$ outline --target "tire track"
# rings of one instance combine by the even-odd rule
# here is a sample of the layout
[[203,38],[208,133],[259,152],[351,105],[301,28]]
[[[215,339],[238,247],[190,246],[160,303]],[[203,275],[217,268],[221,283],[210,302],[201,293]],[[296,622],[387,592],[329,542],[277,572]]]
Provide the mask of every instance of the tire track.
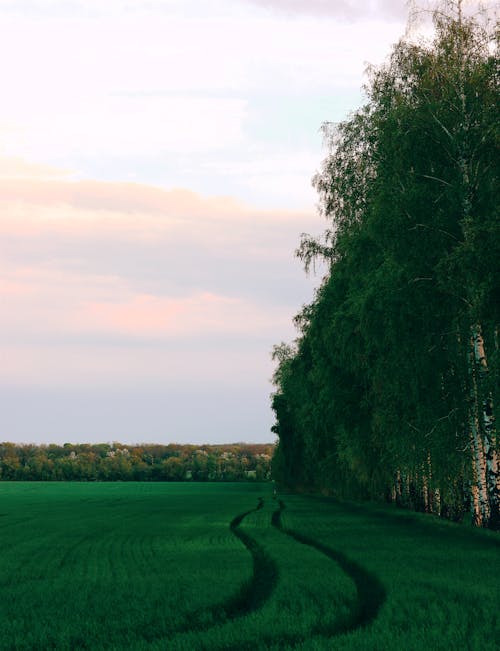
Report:
[[244,519],[249,515],[262,509],[264,505],[264,499],[260,497],[257,507],[238,515],[231,521],[229,526],[231,531],[243,544],[251,554],[253,561],[253,571],[251,579],[244,583],[236,595],[224,602],[190,613],[186,618],[189,623],[173,630],[171,633],[203,632],[216,625],[240,618],[260,608],[269,598],[273,591],[278,579],[278,571],[276,563],[269,557],[262,546],[250,535],[239,528]]
[[358,606],[350,623],[338,628],[327,630],[314,630],[316,634],[326,634],[333,636],[349,632],[368,625],[375,619],[386,597],[385,589],[377,577],[339,551],[334,550],[313,538],[283,526],[281,516],[286,506],[282,500],[278,500],[279,508],[272,514],[272,525],[281,532],[300,543],[311,547],[335,561],[340,567],[353,581],[356,587],[358,595]]
[[252,556],[253,560],[253,576],[250,582],[243,589],[233,607],[234,616],[232,618],[241,616],[246,614],[261,607],[270,596],[278,580],[278,571],[276,563],[267,554],[262,546],[251,536],[238,528],[246,516],[263,508],[264,504],[263,498],[259,498],[258,506],[254,509],[238,516],[231,521],[230,528],[236,537],[240,539]]

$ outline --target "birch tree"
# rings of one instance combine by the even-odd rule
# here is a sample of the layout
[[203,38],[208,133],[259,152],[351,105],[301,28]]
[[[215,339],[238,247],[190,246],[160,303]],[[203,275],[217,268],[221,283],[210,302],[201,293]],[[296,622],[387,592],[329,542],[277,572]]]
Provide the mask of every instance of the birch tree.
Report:
[[[314,181],[328,225],[322,237],[303,236],[297,253],[308,269],[319,256],[327,262],[328,272],[314,300],[298,317],[299,333],[297,350],[287,362],[286,378],[279,376],[275,407],[280,431],[286,403],[287,436],[296,451],[292,456],[302,482],[313,481],[342,495],[354,490],[372,497],[386,496],[412,506],[458,519],[469,508],[475,525],[498,528],[498,442],[495,425],[498,406],[498,352],[500,236],[498,214],[498,64],[494,26],[463,15],[461,0],[443,4],[434,14],[435,38],[430,44],[405,37],[395,46],[387,63],[370,73],[367,104],[340,125],[324,127],[330,151]],[[280,435],[280,452],[285,460],[289,443]],[[301,466],[295,454],[300,448],[303,457]]]

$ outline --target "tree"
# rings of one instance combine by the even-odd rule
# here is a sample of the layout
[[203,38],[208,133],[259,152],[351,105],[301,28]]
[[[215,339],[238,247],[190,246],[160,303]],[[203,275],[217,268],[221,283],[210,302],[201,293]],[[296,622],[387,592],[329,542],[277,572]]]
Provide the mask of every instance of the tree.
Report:
[[[341,125],[324,127],[331,149],[314,181],[322,211],[329,224],[322,238],[303,237],[298,252],[307,269],[319,256],[327,262],[328,272],[312,304],[299,315],[300,334],[295,353],[279,362],[273,406],[277,416],[281,475],[310,480],[313,463],[315,482],[341,493],[364,492],[373,498],[382,495],[423,510],[456,515],[468,504],[476,525],[498,527],[499,479],[495,418],[498,401],[498,354],[500,233],[498,215],[498,84],[497,33],[486,22],[463,16],[461,0],[444,4],[434,14],[435,37],[431,43],[417,42],[406,36],[395,46],[387,63],[371,72],[367,89],[368,103]],[[300,472],[297,455],[303,456]]]

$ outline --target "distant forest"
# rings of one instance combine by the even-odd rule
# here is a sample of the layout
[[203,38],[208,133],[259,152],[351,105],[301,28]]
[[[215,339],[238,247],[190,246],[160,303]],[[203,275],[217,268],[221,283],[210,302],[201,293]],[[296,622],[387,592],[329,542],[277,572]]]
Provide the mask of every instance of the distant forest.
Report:
[[128,446],[119,443],[103,444],[26,445],[4,442],[0,444],[0,480],[79,481],[241,481],[266,480],[270,478],[270,465],[274,448],[271,444],[187,445],[174,444],[166,445],[149,444]]
[[500,299],[499,140],[499,96],[498,25],[489,23],[484,15],[465,17],[461,1],[448,1],[434,13],[435,38],[429,43],[406,36],[397,44],[384,65],[369,72],[366,104],[342,123],[323,127],[330,149],[314,182],[328,227],[320,238],[303,235],[297,254],[307,270],[318,261],[328,270],[313,300],[294,318],[299,334],[294,343],[276,345],[273,405],[279,442],[273,461],[273,474],[283,485],[355,499],[388,500],[404,506],[456,520],[470,520],[477,526],[499,529],[498,423],[500,355],[499,350]]

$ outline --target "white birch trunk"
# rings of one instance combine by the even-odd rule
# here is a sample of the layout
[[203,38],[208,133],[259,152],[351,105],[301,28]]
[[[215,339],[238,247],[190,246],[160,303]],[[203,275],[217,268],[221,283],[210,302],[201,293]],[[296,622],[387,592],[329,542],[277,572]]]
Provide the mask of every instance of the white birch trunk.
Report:
[[469,358],[470,394],[469,417],[469,431],[473,456],[472,460],[473,466],[473,484],[477,489],[477,496],[473,490],[472,498],[474,523],[478,526],[484,526],[488,523],[490,515],[486,476],[486,467],[482,436],[481,435],[478,415],[479,409],[478,393],[475,367],[474,344],[473,338],[470,340],[471,347]]
[[481,412],[483,443],[484,450],[486,482],[489,506],[489,516],[498,519],[499,503],[499,485],[500,479],[498,469],[498,455],[496,441],[496,429],[493,408],[493,398],[490,392],[485,393],[484,386],[488,373],[488,364],[485,349],[484,341],[480,324],[476,324],[472,329],[474,345],[474,361],[478,370],[479,388],[481,403]]
[[[486,479],[483,444],[481,438],[478,414],[479,410],[474,349],[474,340],[472,336],[470,343],[471,347],[468,356],[468,365],[470,385],[469,424],[469,434],[471,442],[473,479],[471,490],[471,504],[473,512],[473,519],[475,526],[484,526],[489,518]],[[466,229],[471,217],[471,188],[469,168],[470,164],[469,152],[467,148],[470,116],[467,110],[465,89],[466,59],[464,50],[462,26],[462,0],[458,0],[457,5],[458,12],[460,60],[458,93],[460,104],[461,122],[459,126],[458,137],[459,154],[457,159],[460,171],[463,191],[462,202],[462,218]]]

